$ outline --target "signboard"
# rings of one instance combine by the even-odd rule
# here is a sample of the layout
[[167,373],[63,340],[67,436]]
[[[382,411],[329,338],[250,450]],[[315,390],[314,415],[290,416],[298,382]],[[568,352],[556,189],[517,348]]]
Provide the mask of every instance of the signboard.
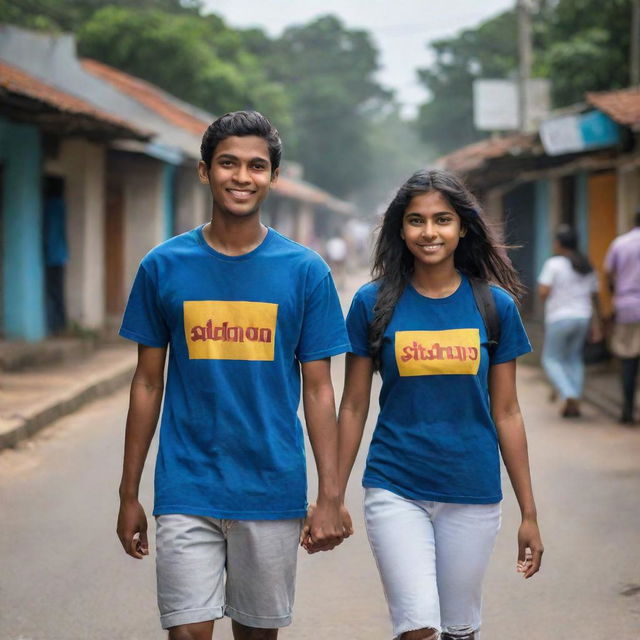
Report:
[[552,156],[579,152],[591,149],[602,148],[617,145],[621,140],[620,129],[616,123],[603,113],[595,109],[586,113],[561,116],[544,121],[540,127],[540,137],[546,153]]
[[[514,80],[502,80],[481,79],[473,81],[474,125],[476,129],[483,131],[503,131],[518,130],[520,126],[518,91],[518,82]],[[546,79],[535,79],[528,80],[527,87],[527,110],[524,131],[533,131],[542,120],[548,115],[550,108],[550,82]]]

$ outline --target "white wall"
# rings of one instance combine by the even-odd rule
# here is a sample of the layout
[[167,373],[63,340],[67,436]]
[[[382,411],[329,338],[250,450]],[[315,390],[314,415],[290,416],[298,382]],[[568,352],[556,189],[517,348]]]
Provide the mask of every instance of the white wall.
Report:
[[121,175],[124,189],[125,229],[124,267],[125,281],[125,290],[129,291],[141,260],[150,250],[164,240],[164,202],[163,163],[144,156],[122,155],[117,170]]
[[66,309],[69,321],[86,328],[100,328],[104,321],[104,268],[105,163],[106,159],[105,147],[81,139],[64,139],[61,144],[57,160],[46,168],[62,176],[66,181],[67,225],[67,235],[69,250],[69,261],[66,268],[65,281]]
[[177,172],[176,183],[175,234],[182,233],[202,224],[210,219],[210,202],[211,198],[209,187],[199,182],[195,161],[193,166],[180,167]]

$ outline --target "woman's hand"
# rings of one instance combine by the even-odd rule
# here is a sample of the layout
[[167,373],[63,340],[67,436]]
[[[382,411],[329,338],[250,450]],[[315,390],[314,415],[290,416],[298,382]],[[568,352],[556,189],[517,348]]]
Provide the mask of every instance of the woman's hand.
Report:
[[529,578],[539,571],[544,550],[537,521],[524,518],[518,532],[518,551],[517,572],[522,573],[525,579]]

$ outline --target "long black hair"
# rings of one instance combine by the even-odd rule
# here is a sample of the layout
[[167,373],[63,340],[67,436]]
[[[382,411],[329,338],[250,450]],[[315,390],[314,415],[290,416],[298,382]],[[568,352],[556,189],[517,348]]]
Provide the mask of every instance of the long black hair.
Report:
[[568,225],[564,224],[559,226],[556,232],[556,240],[559,246],[564,250],[563,254],[570,260],[573,270],[582,275],[585,275],[593,271],[593,267],[587,257],[578,250],[578,238],[576,232]]
[[454,254],[454,262],[456,269],[468,276],[482,279],[500,285],[519,300],[525,292],[517,273],[506,254],[505,247],[499,244],[484,220],[478,202],[456,175],[443,170],[420,170],[415,173],[401,186],[384,214],[375,247],[372,278],[380,283],[372,321],[369,332],[369,343],[375,369],[379,371],[381,362],[380,354],[384,332],[390,321],[396,304],[406,287],[413,273],[414,259],[401,236],[403,218],[410,201],[416,196],[436,190],[445,198],[460,217],[462,228],[466,229],[466,233],[460,240]]

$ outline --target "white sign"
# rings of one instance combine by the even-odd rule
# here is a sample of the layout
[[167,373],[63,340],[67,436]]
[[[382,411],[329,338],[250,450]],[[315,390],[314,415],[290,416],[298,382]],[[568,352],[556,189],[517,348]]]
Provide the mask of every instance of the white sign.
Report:
[[[520,126],[518,87],[517,81],[511,80],[496,80],[480,79],[473,82],[474,114],[474,125],[476,129],[484,131],[503,131],[518,130]],[[534,131],[542,120],[548,115],[550,108],[550,82],[546,79],[534,78],[527,83],[526,99],[527,103],[524,131]]]
[[546,152],[551,156],[580,151],[585,147],[580,129],[580,120],[578,115],[568,115],[548,120],[542,123],[540,129],[540,137]]

